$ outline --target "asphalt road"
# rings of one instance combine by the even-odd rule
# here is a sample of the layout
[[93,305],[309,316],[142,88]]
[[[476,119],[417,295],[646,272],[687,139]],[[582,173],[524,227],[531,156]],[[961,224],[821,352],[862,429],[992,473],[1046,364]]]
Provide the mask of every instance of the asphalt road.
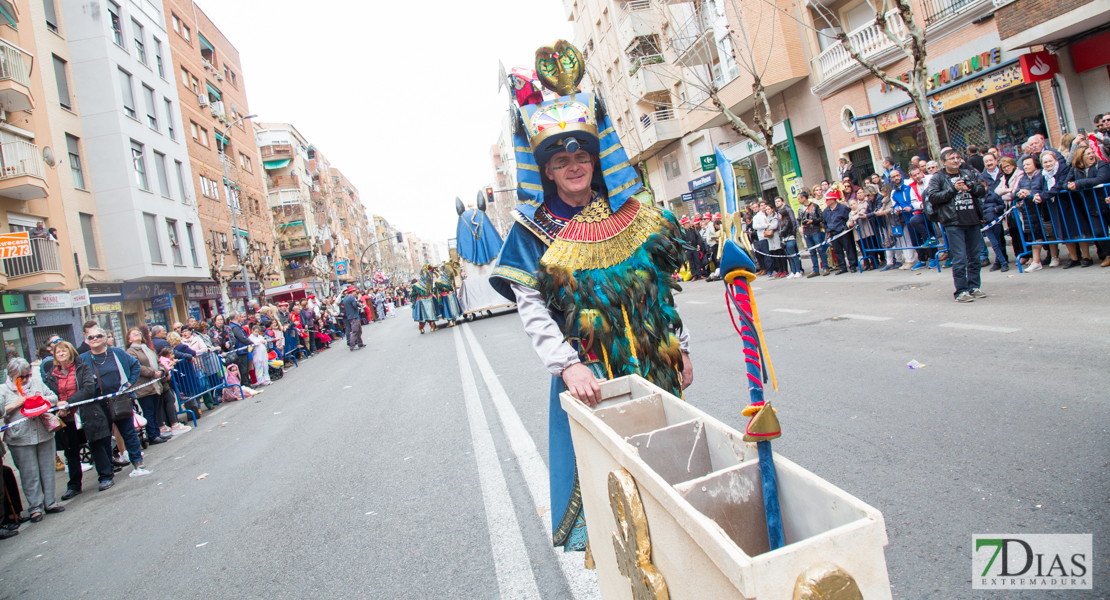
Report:
[[[97,493],[94,474],[86,473],[85,493],[66,503],[67,512],[21,528],[20,536],[0,542],[0,598],[594,598],[594,581],[579,567],[581,555],[556,553],[550,548],[545,480],[548,375],[534,355],[514,313],[420,336],[404,310],[398,317],[365,328],[368,349],[353,354],[338,346],[304,362],[256,399],[224,405],[201,418],[198,428],[146,453],[151,476],[129,479],[122,471],[113,490]],[[890,542],[886,554],[893,592],[899,598],[1103,598],[1110,589],[1110,546],[1106,530],[1109,396],[1107,389],[1110,270],[1098,268],[984,275],[985,300],[954,304],[949,272],[873,273],[753,284],[780,390],[772,393],[785,434],[775,444],[776,451],[884,512]],[[1096,592],[983,592],[970,589],[972,533],[1093,533]],[[692,334],[695,382],[685,399],[735,427],[743,428],[745,402],[732,385],[741,366],[739,339],[729,324],[720,283],[692,282],[676,300]],[[926,366],[910,371],[911,359]]]

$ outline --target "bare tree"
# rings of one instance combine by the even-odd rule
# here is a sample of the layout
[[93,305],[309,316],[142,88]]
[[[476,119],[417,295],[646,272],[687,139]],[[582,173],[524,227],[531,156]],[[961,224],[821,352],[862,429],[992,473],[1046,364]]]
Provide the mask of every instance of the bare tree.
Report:
[[267,244],[260,242],[250,246],[242,261],[256,281],[263,283],[266,278],[277,274],[275,257],[278,256],[277,243]]
[[229,306],[228,283],[235,278],[237,271],[233,270],[226,272],[226,266],[227,258],[232,255],[232,248],[228,247],[223,243],[218,244],[212,239],[206,239],[205,243],[208,248],[210,258],[209,263],[210,275],[213,281],[219,286],[221,301],[225,307]]
[[818,0],[810,3],[822,21],[830,28],[837,28],[838,32],[834,37],[810,25],[795,15],[774,4],[772,0],[761,0],[820,36],[831,37],[837,39],[852,59],[881,81],[890,87],[904,91],[912,101],[925,132],[931,157],[939,157],[941,148],[935,118],[929,107],[927,93],[926,30],[917,23],[909,0],[868,0],[869,5],[875,10],[875,23],[883,33],[911,62],[911,68],[905,75],[907,81],[898,76],[892,76],[867,57],[844,30],[835,14]]

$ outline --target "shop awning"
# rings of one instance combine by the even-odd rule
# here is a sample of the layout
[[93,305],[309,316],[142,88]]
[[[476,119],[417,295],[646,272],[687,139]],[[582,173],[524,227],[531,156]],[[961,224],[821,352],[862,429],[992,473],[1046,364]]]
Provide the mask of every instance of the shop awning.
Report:
[[300,282],[266,289],[263,293],[266,295],[273,295],[280,294],[296,290],[307,289],[308,283]]
[[206,81],[206,85],[209,93],[215,96],[216,100],[222,100],[222,96],[218,89],[217,89],[210,83]]
[[265,161],[263,162],[264,168],[270,170],[279,169],[285,167],[291,163],[291,159],[281,159],[283,160]]

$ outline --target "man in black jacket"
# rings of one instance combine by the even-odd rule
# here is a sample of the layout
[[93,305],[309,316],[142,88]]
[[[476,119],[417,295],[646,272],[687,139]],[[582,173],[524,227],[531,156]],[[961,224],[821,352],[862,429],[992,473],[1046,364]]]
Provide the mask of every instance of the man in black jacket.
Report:
[[686,252],[688,265],[690,270],[691,280],[696,280],[704,278],[701,256],[708,252],[708,248],[702,237],[694,228],[694,223],[700,222],[700,219],[691,222],[688,218],[684,217],[682,221],[683,230],[683,237],[686,244]]
[[980,229],[984,221],[983,197],[986,193],[986,188],[978,173],[972,169],[961,169],[959,153],[952,149],[947,149],[940,154],[944,168],[931,177],[924,199],[932,206],[935,221],[939,222],[945,229],[955,288],[954,298],[958,302],[968,302],[988,296],[980,289],[980,262],[978,258],[983,250],[983,236]]
[[812,263],[812,273],[806,277],[809,278],[829,274],[826,251],[822,244],[824,237],[824,224],[821,214],[821,209],[815,202],[811,202],[809,193],[803,190],[799,193],[798,198],[801,204],[797,212],[797,218],[800,228],[800,233],[804,238],[805,244],[810,250],[810,255]]
[[361,311],[359,301],[356,295],[358,290],[353,286],[349,286],[342,301],[342,315],[346,321],[347,329],[346,334],[349,351],[354,351],[365,346],[362,340],[362,326],[360,318]]
[[848,230],[848,219],[851,213],[847,206],[838,202],[838,194],[830,193],[825,196],[826,207],[821,215],[825,225],[826,239],[832,239],[831,247],[837,262],[840,266],[837,275],[856,271],[857,255],[855,250],[854,235],[849,233],[837,238],[841,234]]

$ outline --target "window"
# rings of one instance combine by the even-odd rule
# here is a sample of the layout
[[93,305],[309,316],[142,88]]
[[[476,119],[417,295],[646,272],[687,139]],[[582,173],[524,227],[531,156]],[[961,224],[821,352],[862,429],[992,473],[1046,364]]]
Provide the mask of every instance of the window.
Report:
[[53,59],[56,83],[58,92],[60,105],[67,109],[71,109],[71,102],[66,73],[66,61],[53,54]]
[[59,33],[54,0],[43,0],[45,16],[48,28],[55,33]]
[[168,179],[165,155],[154,150],[154,157],[157,176],[161,195],[167,198],[172,198],[170,191]]
[[214,181],[202,175],[200,176],[201,188],[201,192],[203,196],[214,199],[219,199],[220,197],[218,184]]
[[66,136],[67,147],[73,182],[74,187],[78,189],[86,189],[84,180],[79,148],[79,139],[76,137],[67,133]]
[[199,139],[200,143],[206,147],[209,147],[209,143],[208,132],[205,128],[199,127],[200,138]]
[[120,16],[120,8],[118,4],[109,0],[108,5],[114,42],[121,47],[125,47],[122,31],[122,22]]
[[190,75],[188,71],[182,66],[181,71],[182,82],[187,88],[190,84]]
[[199,96],[200,92],[199,81],[195,76],[190,75],[191,82],[190,85],[193,92]]
[[148,125],[153,129],[158,130],[158,121],[156,113],[154,94],[153,89],[144,84],[143,87],[147,111]]
[[132,76],[127,72],[120,69],[119,74],[120,79],[121,93],[123,100],[123,105],[125,112],[129,117],[136,118],[136,113],[134,105],[132,82]]
[[175,160],[175,168],[178,180],[180,197],[184,203],[188,200],[188,196],[186,192],[184,171],[182,162]]
[[173,107],[172,102],[168,99],[164,100],[165,105],[167,129],[170,140],[176,140],[175,130],[174,126]]
[[681,174],[680,168],[678,160],[677,152],[673,152],[663,157],[665,173],[668,180],[672,180],[678,178]]
[[174,31],[180,34],[181,32],[181,22],[178,16],[172,13],[172,27]]
[[132,19],[134,34],[134,40],[138,58],[144,64],[148,64],[145,51],[143,26],[136,21]]
[[190,120],[190,127],[192,138],[199,141],[199,129],[196,123]]
[[228,246],[226,234],[214,231],[211,231],[213,247],[219,251],[226,252],[228,251]]
[[198,254],[196,247],[192,223],[186,223],[186,233],[189,244],[189,248],[193,266],[198,268],[199,264]]
[[[231,71],[228,72],[229,80],[233,86],[237,89],[237,81],[235,72]],[[239,125],[242,126],[242,124]]]
[[184,266],[179,238],[178,235],[177,224],[176,220],[168,219],[166,221],[167,232],[174,261],[174,265]]
[[93,220],[93,216],[85,213],[79,213],[81,227],[86,257],[86,263],[89,268],[96,269],[100,268],[95,244]]
[[200,47],[202,58],[213,66],[217,65],[216,64],[215,48],[203,35],[198,32],[198,40]]
[[156,38],[152,38],[153,40],[155,55],[156,65],[159,76],[165,79],[165,75],[162,56],[162,43]]
[[252,162],[250,157],[244,154],[240,153],[240,160],[242,168],[249,172],[253,172],[253,167]]
[[144,220],[151,262],[161,264],[163,261],[157,232],[156,219],[155,215],[147,213],[143,213]]
[[134,169],[136,174],[136,180],[139,187],[143,190],[149,191],[149,186],[146,171],[143,145],[133,140],[131,142],[131,151]]

